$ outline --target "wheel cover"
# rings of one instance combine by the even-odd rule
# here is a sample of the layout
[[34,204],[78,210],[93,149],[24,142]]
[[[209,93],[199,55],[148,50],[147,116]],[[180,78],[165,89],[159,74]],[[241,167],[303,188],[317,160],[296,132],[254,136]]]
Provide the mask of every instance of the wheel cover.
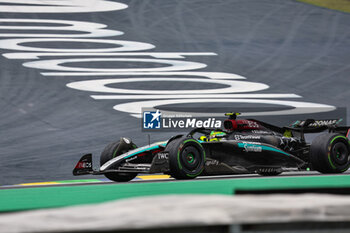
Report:
[[191,145],[187,146],[185,146],[182,150],[180,154],[180,158],[179,158],[183,168],[184,169],[191,173],[193,172],[197,172],[198,168],[200,167],[201,155],[199,150],[195,146]]
[[334,144],[331,149],[331,157],[333,162],[340,166],[347,164],[349,160],[349,151],[346,145],[342,142],[338,142]]

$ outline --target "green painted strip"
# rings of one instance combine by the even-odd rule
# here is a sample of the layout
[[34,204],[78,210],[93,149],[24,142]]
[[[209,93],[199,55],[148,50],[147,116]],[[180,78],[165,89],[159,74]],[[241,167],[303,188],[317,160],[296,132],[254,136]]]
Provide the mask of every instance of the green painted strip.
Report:
[[98,203],[126,198],[135,197],[156,195],[179,194],[216,194],[231,195],[235,193],[235,190],[254,190],[304,188],[350,188],[350,176],[346,175],[339,175],[335,176],[316,176],[294,177],[259,178],[245,179],[200,180],[172,182],[140,183],[136,182],[132,183],[114,183],[109,185],[67,186],[43,187],[15,189],[0,189],[0,212],[11,211],[17,211],[46,208],[60,207],[84,204]]

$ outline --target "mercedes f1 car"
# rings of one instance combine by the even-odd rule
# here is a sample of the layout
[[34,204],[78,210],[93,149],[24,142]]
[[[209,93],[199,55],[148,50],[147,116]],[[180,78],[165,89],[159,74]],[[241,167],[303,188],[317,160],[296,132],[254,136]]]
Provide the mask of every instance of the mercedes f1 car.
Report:
[[[84,155],[78,162],[73,171],[73,175],[84,175],[88,174],[97,175],[103,174],[110,180],[121,182],[129,181],[136,177],[138,173],[161,173],[168,174],[177,179],[190,179],[204,175],[217,175],[255,173],[266,176],[277,175],[285,171],[298,170],[315,170],[322,173],[342,173],[350,167],[350,147],[349,140],[350,126],[338,126],[339,120],[318,120],[308,119],[304,121],[298,121],[290,126],[280,127],[257,120],[251,119],[237,119],[238,113],[227,113],[228,118],[224,122],[224,129],[217,129],[197,128],[184,135],[177,135],[166,141],[158,142],[141,147],[136,146],[131,139],[123,137],[119,140],[108,145],[103,151],[100,158],[100,167],[97,171],[93,169],[91,154]],[[320,133],[311,143],[305,142],[305,133]]]

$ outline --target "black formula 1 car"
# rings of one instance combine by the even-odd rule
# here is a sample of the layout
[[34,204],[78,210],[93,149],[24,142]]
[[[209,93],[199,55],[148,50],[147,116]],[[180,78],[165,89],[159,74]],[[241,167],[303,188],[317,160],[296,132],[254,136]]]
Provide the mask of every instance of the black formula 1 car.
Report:
[[[97,171],[92,168],[92,154],[83,155],[73,170],[73,175],[84,175],[89,174],[98,175],[103,174],[110,180],[121,182],[132,180],[139,173],[161,173],[168,174],[177,179],[190,179],[202,175],[217,175],[255,173],[262,175],[278,175],[284,171],[299,170],[314,170],[324,173],[342,173],[350,167],[350,147],[349,140],[350,126],[338,126],[339,120],[315,120],[311,119],[296,122],[292,125],[287,127],[279,127],[260,121],[252,119],[236,119],[239,113],[227,113],[228,118],[224,122],[224,129],[215,129],[197,128],[184,135],[177,135],[168,140],[151,144],[138,148],[130,139],[122,137],[119,141],[109,144],[102,153],[100,159],[100,167]],[[305,133],[321,133],[311,143],[307,143],[304,136]]]

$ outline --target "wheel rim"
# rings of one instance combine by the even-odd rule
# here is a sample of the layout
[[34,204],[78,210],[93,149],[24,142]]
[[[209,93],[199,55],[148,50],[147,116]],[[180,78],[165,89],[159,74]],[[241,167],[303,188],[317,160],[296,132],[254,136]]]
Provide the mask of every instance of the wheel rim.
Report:
[[188,145],[190,146],[185,146],[182,150],[180,156],[181,163],[184,169],[191,173],[194,172],[198,172],[198,168],[200,167],[201,161],[201,156],[200,152],[197,147],[196,147],[192,145]]
[[190,163],[190,164],[194,162],[194,155],[191,153],[190,152],[187,156],[188,163]]
[[344,165],[348,163],[349,159],[349,151],[346,145],[342,142],[338,142],[334,144],[331,150],[331,156],[333,161],[338,165]]

